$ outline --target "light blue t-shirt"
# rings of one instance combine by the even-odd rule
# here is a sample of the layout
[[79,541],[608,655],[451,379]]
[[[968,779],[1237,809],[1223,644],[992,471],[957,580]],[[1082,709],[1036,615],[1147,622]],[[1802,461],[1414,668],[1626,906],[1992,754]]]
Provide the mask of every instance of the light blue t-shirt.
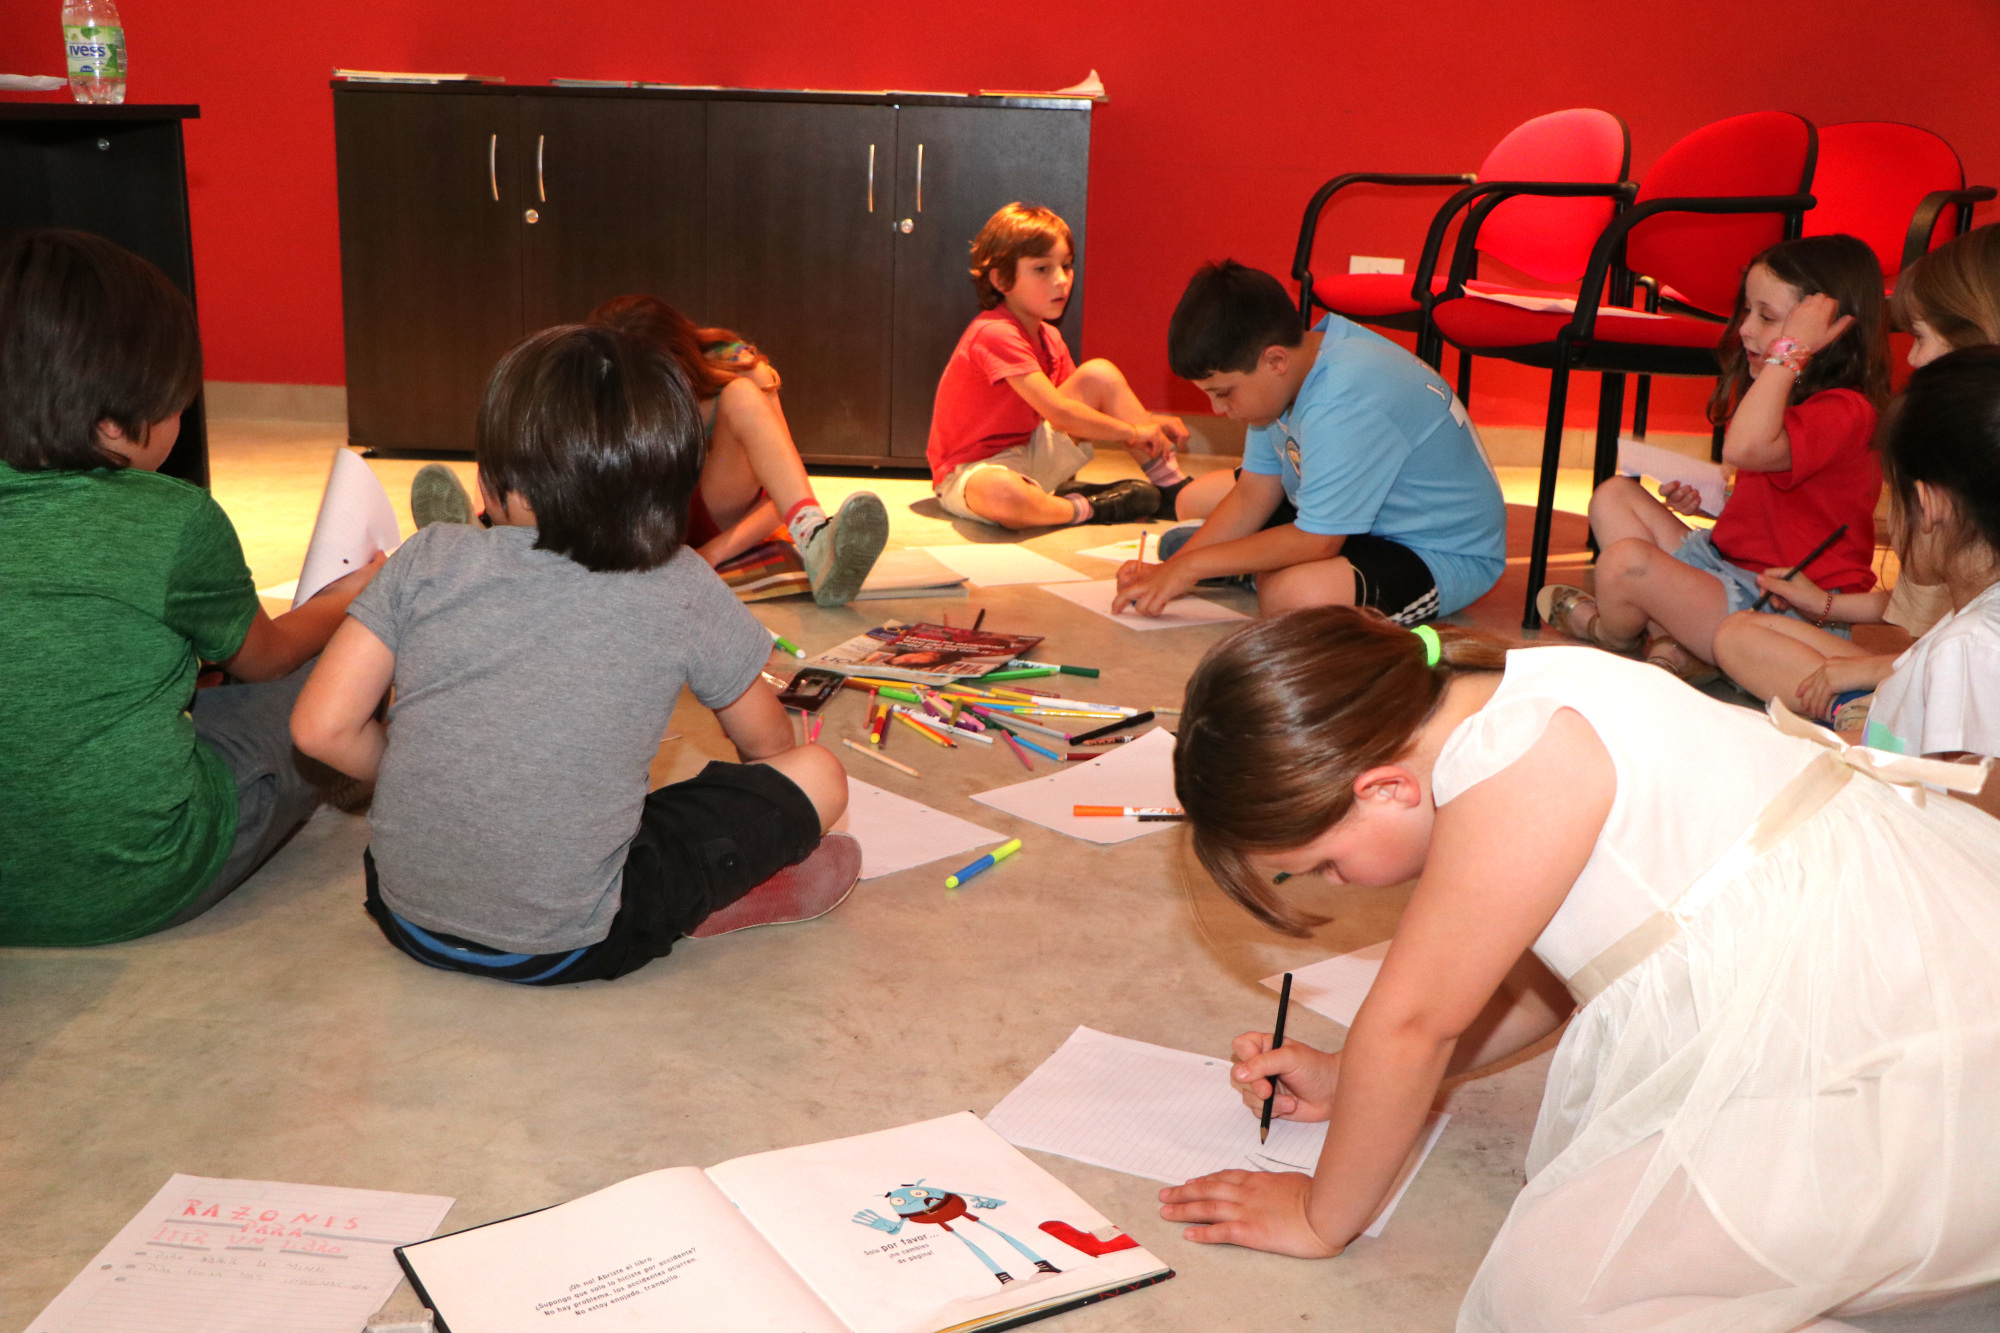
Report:
[[1466,413],[1444,380],[1400,346],[1339,316],[1328,315],[1315,329],[1324,335],[1315,361],[1291,407],[1271,425],[1247,432],[1243,471],[1280,478],[1302,531],[1320,536],[1372,534],[1407,547],[1423,559],[1438,584],[1441,615],[1461,609],[1493,588],[1505,566],[1505,508],[1498,481]]

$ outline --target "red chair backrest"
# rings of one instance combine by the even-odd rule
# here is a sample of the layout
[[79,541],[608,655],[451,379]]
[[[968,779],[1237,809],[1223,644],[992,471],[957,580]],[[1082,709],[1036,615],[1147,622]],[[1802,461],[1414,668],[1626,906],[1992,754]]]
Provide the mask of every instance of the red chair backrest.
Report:
[[[1621,119],[1599,109],[1571,109],[1535,117],[1513,130],[1490,153],[1479,170],[1480,181],[1547,181],[1611,183],[1625,181],[1630,162],[1629,133]],[[1542,281],[1564,283],[1580,280],[1595,240],[1612,219],[1614,204],[1610,199],[1561,199],[1518,197],[1498,205],[1480,228],[1479,249],[1502,263]]]
[[[1697,196],[1776,196],[1810,192],[1814,178],[1816,135],[1811,122],[1791,113],[1759,112],[1728,118],[1694,131],[1669,148],[1646,175],[1635,200],[1638,205],[1657,198]],[[1657,278],[1693,305],[1724,317],[1732,315],[1744,265],[1756,254],[1785,238],[1783,214],[1715,215],[1669,212],[1636,224],[1627,237],[1626,264],[1633,272]]]
[[[1889,122],[1852,122],[1821,127],[1813,192],[1819,203],[1804,219],[1804,235],[1849,234],[1860,238],[1875,251],[1887,280],[1892,286],[1900,267],[1907,233],[1919,202],[1930,192],[1964,188],[1964,170],[1957,153],[1939,135],[1915,126]],[[1949,239],[1953,230],[1948,226],[1933,229],[1933,245]]]

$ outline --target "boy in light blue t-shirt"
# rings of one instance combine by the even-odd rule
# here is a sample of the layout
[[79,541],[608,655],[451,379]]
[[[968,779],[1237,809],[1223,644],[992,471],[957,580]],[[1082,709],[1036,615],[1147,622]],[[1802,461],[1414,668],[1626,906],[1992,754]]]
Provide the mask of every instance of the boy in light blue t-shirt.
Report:
[[1309,332],[1277,279],[1231,261],[1205,267],[1194,276],[1169,325],[1169,355],[1173,371],[1202,388],[1220,414],[1250,423],[1241,470],[1210,474],[1190,484],[1180,497],[1178,515],[1206,520],[1178,545],[1162,540],[1163,565],[1126,564],[1113,607],[1153,615],[1205,578],[1253,575],[1263,614],[1319,605],[1367,605],[1406,625],[1457,611],[1489,591],[1505,568],[1505,509],[1499,485],[1473,426],[1449,387],[1429,367],[1384,338],[1331,314]]

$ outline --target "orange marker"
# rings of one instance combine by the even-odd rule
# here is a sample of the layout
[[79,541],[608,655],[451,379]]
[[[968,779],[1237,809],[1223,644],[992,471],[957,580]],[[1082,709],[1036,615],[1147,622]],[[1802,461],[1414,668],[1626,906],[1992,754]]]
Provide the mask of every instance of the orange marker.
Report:
[[1184,816],[1184,810],[1171,807],[1126,807],[1075,805],[1073,809],[1073,817],[1103,816],[1108,817],[1173,816]]

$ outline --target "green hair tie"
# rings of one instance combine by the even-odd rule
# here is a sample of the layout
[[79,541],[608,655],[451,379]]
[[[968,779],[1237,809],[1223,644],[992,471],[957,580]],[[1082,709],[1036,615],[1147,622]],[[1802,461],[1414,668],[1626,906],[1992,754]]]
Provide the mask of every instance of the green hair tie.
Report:
[[1440,637],[1434,627],[1426,624],[1414,627],[1413,633],[1422,640],[1425,645],[1427,667],[1434,668],[1439,665],[1442,657],[1442,645]]

